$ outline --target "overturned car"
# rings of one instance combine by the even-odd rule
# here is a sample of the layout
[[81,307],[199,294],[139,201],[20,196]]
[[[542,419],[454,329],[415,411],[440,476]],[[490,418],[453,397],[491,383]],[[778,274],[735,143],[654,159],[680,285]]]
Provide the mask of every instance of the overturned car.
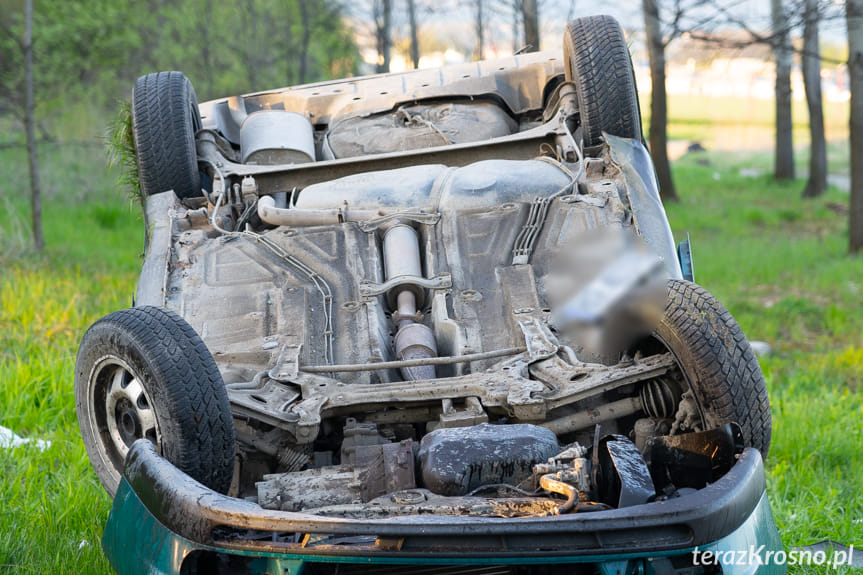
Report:
[[198,104],[190,81],[176,71],[139,78],[132,101],[133,129],[147,225],[146,253],[134,307],[99,319],[83,337],[76,364],[76,403],[83,438],[96,474],[115,501],[102,544],[119,573],[396,573],[424,566],[436,573],[600,573],[753,571],[750,567],[699,565],[691,550],[781,546],[766,498],[762,462],[770,443],[770,411],[763,376],[748,342],[729,312],[693,280],[687,244],[675,249],[642,135],[630,55],[618,24],[608,16],[574,20],[567,28],[564,54],[538,53],[453,67],[319,83]]

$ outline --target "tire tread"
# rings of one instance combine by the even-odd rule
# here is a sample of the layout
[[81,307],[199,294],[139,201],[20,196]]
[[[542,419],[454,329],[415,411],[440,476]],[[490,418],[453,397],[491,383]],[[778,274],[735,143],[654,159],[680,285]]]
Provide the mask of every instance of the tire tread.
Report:
[[140,77],[135,84],[132,99],[132,122],[141,191],[146,197],[172,188],[180,199],[200,195],[200,177],[197,166],[197,156],[194,140],[194,130],[201,120],[196,116],[197,102],[193,87],[185,75],[175,70],[150,74]]
[[576,83],[585,146],[594,146],[602,143],[602,131],[616,136],[641,140],[641,124],[638,100],[630,54],[620,24],[612,16],[600,15],[576,19],[569,23],[565,35],[565,45],[568,49],[566,71],[567,79]]
[[[167,413],[161,416],[163,455],[177,467],[210,488],[223,493],[227,491],[232,478],[235,460],[235,436],[229,401],[220,372],[204,342],[187,322],[173,311],[152,306],[143,306],[114,312],[97,321],[84,336],[79,353],[79,363],[93,351],[128,348],[128,353],[139,353],[148,372],[144,378],[166,396]],[[89,369],[79,364],[76,368],[76,377],[86,379]],[[165,416],[170,420],[172,437],[165,437]],[[158,390],[148,389],[151,394]]]
[[704,288],[690,282],[679,280],[669,280],[666,286],[667,293],[665,313],[656,334],[670,347],[685,371],[709,426],[735,422],[741,426],[746,444],[758,448],[766,458],[771,438],[771,416],[767,388],[756,356],[742,330],[728,310]]

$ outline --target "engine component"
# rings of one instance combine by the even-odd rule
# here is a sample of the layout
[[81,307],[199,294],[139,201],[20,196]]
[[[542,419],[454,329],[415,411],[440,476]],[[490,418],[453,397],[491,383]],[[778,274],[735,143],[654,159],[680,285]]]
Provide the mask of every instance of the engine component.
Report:
[[534,466],[534,473],[539,476],[539,485],[545,490],[566,496],[567,500],[561,505],[555,508],[551,514],[563,514],[574,510],[582,495],[591,491],[590,478],[590,464],[584,456],[588,450],[577,443],[552,458],[546,463]]
[[542,426],[552,430],[559,435],[574,432],[608,420],[614,419],[637,413],[642,411],[653,417],[659,418],[672,417],[679,404],[683,408],[683,403],[676,388],[664,378],[657,378],[648,381],[642,386],[637,397],[628,397],[600,405],[596,407],[544,422]]
[[408,439],[401,442],[382,445],[357,447],[355,453],[368,463],[360,466],[349,465],[331,466],[290,473],[263,475],[263,481],[256,483],[259,504],[262,508],[295,511],[315,507],[366,502],[376,497],[395,491],[415,488],[413,441]]
[[440,429],[431,432],[422,439],[418,455],[424,487],[440,495],[464,495],[483,485],[505,483],[515,485],[531,477],[534,464],[545,461],[559,451],[557,439],[553,432],[544,428],[527,424],[501,425],[482,424],[472,427]]
[[645,460],[633,442],[623,435],[610,435],[601,439],[598,446],[597,490],[600,501],[618,508],[646,503],[655,497],[656,493],[650,473]]
[[[422,287],[409,280],[422,278],[422,272],[418,238],[415,230],[406,224],[396,224],[387,230],[383,242],[386,277],[388,281],[395,279],[402,279],[406,282],[396,286],[388,293],[391,309],[394,301],[396,310],[393,314],[393,321],[397,328],[394,344],[397,360],[424,359],[438,356],[433,333],[429,327],[420,323],[422,317],[417,308],[423,304],[424,294]],[[407,367],[401,369],[402,376],[407,380],[419,380],[434,379],[436,372],[434,365]]]
[[596,407],[544,422],[540,425],[560,435],[588,428],[599,423],[633,414],[643,409],[641,399],[637,397],[629,397],[597,406]]
[[666,378],[662,377],[645,382],[642,386],[639,394],[641,399],[644,411],[653,418],[673,418],[680,402],[680,393],[677,387]]
[[287,472],[293,472],[298,471],[309,462],[310,458],[308,444],[305,446],[298,446],[295,448],[284,448],[278,457],[279,463],[285,470]]
[[315,158],[315,150],[312,124],[303,114],[281,110],[264,110],[247,115],[240,128],[240,144],[243,163],[261,165],[273,165],[314,162]]
[[365,458],[370,454],[374,455],[377,450],[370,450],[365,448],[374,447],[390,443],[380,435],[376,423],[359,423],[353,418],[347,418],[343,431],[343,441],[341,447],[341,460],[342,464],[360,465],[369,463]]
[[[438,427],[444,428],[467,427],[489,422],[488,417],[483,408],[481,401],[476,397],[466,397],[464,404],[464,409],[457,407],[455,402],[451,399],[442,399],[442,411],[439,417]],[[430,421],[429,425],[433,425]]]
[[587,449],[576,443],[550,459],[545,463],[537,464],[534,468],[535,475],[557,474],[557,479],[569,483],[579,491],[585,493],[591,491],[590,476],[590,464],[586,457]]
[[633,425],[634,441],[637,447],[642,454],[648,457],[648,448],[654,437],[667,434],[671,425],[671,420],[666,419],[646,418],[640,418]]
[[699,489],[720,478],[733,466],[737,456],[743,451],[744,441],[740,426],[735,423],[731,423],[706,431],[655,437],[647,447],[655,484],[661,490],[666,490],[669,485],[678,489],[687,487]]

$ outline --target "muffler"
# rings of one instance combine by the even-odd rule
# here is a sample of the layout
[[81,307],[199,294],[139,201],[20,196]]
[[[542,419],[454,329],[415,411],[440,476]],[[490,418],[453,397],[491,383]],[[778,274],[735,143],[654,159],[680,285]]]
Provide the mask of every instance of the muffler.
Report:
[[[388,229],[384,235],[383,248],[386,281],[402,277],[406,282],[393,288],[388,294],[390,302],[394,302],[396,309],[391,317],[397,329],[394,345],[396,354],[398,360],[431,358],[437,356],[436,342],[431,329],[422,323],[422,314],[417,310],[421,306],[425,296],[422,286],[408,281],[412,278],[423,278],[418,235],[415,229],[405,224],[396,224]],[[401,368],[401,374],[405,380],[419,380],[434,379],[436,375],[435,367],[431,365]]]

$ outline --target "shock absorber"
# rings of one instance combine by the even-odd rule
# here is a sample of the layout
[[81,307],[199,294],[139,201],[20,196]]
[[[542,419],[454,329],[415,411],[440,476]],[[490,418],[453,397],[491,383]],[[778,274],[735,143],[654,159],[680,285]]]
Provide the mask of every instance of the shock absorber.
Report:
[[[417,284],[408,282],[394,287],[388,294],[390,303],[396,308],[392,316],[396,329],[394,347],[398,360],[430,358],[437,355],[436,343],[432,330],[427,326],[421,323],[422,315],[419,310],[423,302],[424,294],[422,287]],[[408,225],[400,223],[389,228],[384,235],[383,247],[386,281],[398,278],[421,278],[422,274],[419,241],[416,230]],[[400,369],[404,380],[422,380],[435,378],[435,367],[430,365],[405,368]]]

